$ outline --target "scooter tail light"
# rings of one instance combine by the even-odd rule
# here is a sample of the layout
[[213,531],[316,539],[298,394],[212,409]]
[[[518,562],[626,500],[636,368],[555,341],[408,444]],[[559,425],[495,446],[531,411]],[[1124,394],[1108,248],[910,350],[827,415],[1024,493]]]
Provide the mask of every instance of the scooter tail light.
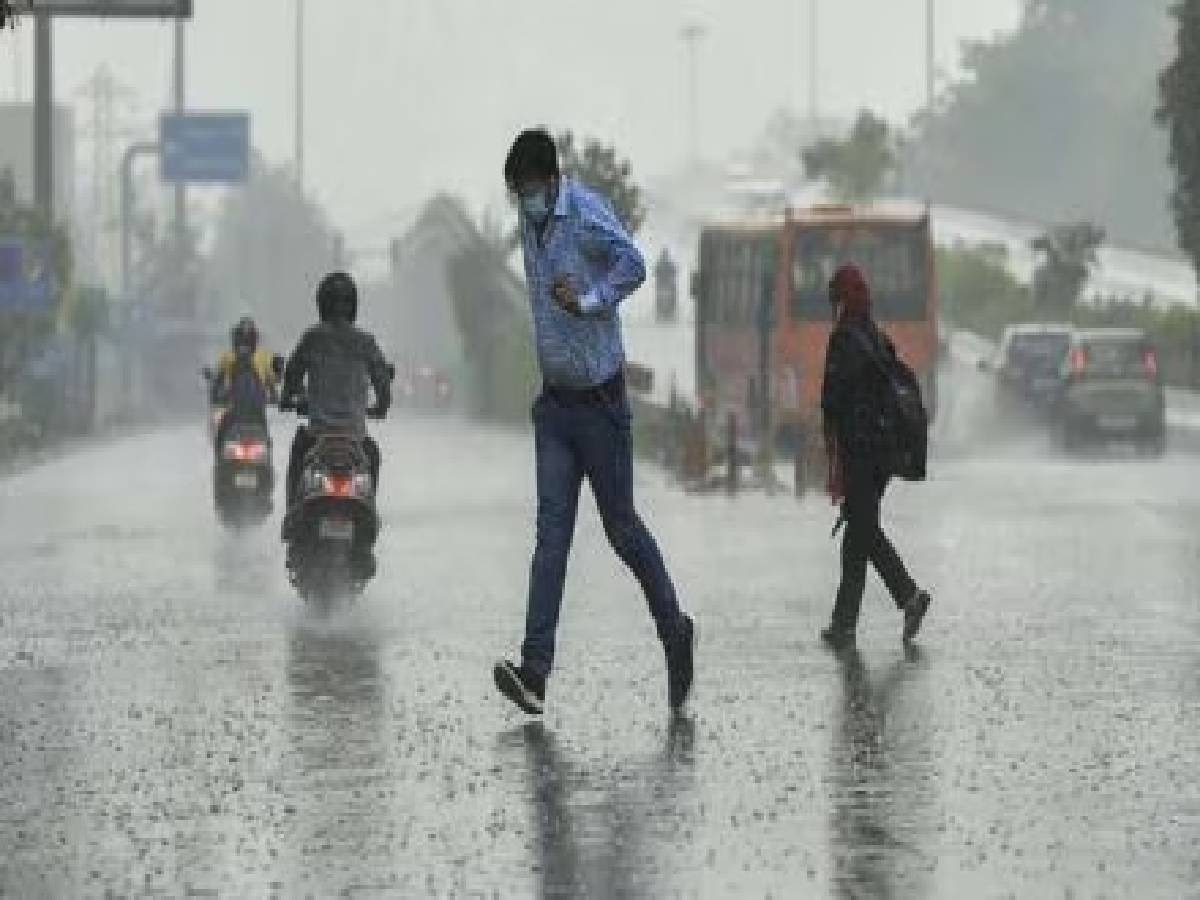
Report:
[[1153,380],[1157,379],[1159,372],[1159,366],[1156,352],[1152,349],[1148,349],[1144,352],[1143,359],[1143,366],[1144,372],[1147,378]]
[[1077,377],[1085,374],[1088,363],[1087,351],[1079,346],[1071,351],[1069,364],[1071,374]]

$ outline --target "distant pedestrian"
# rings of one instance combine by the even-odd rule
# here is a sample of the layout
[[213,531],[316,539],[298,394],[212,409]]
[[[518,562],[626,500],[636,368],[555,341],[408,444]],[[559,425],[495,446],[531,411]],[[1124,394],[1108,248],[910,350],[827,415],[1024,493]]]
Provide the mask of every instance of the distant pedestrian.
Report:
[[872,319],[870,288],[861,270],[852,264],[837,269],[828,287],[835,324],[828,344],[822,394],[825,444],[829,461],[829,493],[840,506],[839,524],[845,524],[841,555],[841,577],[830,625],[821,632],[822,640],[834,648],[853,646],[868,562],[875,567],[903,616],[903,641],[909,641],[917,634],[931,601],[930,595],[916,585],[880,524],[880,504],[892,473],[889,463],[896,439],[895,424],[888,416],[887,382],[882,361],[895,356],[895,348]]
[[658,546],[635,510],[633,494],[631,420],[624,378],[624,354],[617,306],[646,280],[643,257],[605,199],[560,174],[557,148],[544,130],[527,130],[517,136],[504,165],[506,186],[518,199],[524,261],[543,388],[532,409],[536,462],[537,503],[536,542],[531,568],[525,634],[519,666],[505,659],[493,668],[498,689],[530,715],[543,712],[546,681],[551,671],[566,571],[582,480],[588,479],[611,547],[639,581],[666,654],[669,706],[677,710],[688,697],[693,677],[694,622],[681,609]]

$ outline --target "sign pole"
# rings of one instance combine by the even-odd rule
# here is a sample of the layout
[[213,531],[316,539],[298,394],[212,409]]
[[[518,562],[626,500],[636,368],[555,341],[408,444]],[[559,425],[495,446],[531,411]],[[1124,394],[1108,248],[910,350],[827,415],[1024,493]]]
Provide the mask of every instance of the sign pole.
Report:
[[39,11],[35,16],[35,76],[34,99],[34,181],[35,207],[47,225],[54,222],[54,174],[53,115],[53,88],[52,21],[49,14]]

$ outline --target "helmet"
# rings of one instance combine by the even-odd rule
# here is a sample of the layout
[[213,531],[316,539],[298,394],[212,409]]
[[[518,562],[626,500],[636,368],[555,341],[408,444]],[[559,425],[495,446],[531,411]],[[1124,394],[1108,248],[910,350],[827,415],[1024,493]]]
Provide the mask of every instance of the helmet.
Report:
[[231,331],[231,343],[235,351],[244,349],[252,353],[257,349],[259,337],[257,326],[252,318],[245,316],[238,321]]
[[354,280],[345,272],[337,271],[324,276],[317,290],[317,305],[320,319],[323,323],[339,319],[353,324],[356,318],[358,305],[358,293]]

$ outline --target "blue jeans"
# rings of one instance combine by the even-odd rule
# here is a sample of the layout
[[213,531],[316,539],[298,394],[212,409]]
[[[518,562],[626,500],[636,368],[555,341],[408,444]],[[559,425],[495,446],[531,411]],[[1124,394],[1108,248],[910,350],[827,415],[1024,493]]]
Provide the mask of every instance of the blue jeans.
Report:
[[635,510],[633,497],[632,452],[629,406],[621,391],[619,397],[598,397],[582,402],[564,402],[544,392],[533,405],[537,491],[536,543],[531,569],[525,640],[522,647],[523,663],[543,677],[551,672],[568,558],[574,530],[582,478],[588,478],[611,547],[639,581],[661,640],[673,637],[683,614],[657,544]]

